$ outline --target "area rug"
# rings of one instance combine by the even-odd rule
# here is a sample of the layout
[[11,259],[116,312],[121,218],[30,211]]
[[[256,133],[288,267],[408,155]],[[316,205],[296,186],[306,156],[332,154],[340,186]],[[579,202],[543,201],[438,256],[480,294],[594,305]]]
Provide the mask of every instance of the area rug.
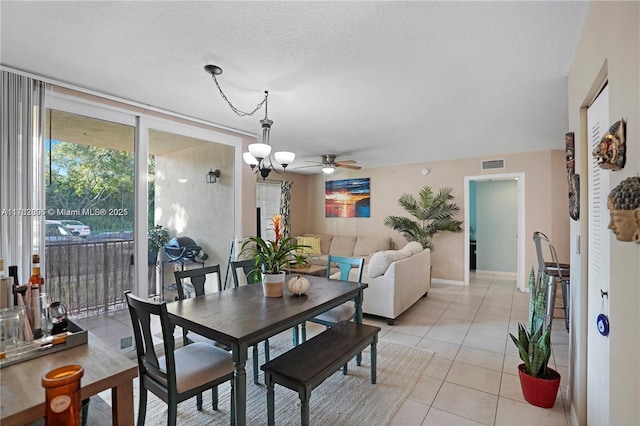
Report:
[[[378,344],[377,371],[377,384],[370,384],[370,349],[363,351],[362,365],[358,367],[353,360],[349,364],[347,377],[338,371],[312,391],[310,403],[310,421],[312,425],[387,425],[398,409],[413,390],[418,380],[432,358],[433,351],[380,340]],[[219,387],[219,409],[215,412],[211,406],[211,392],[207,391],[203,396],[203,411],[196,411],[195,398],[179,403],[177,425],[228,425],[230,405],[228,383]],[[258,386],[253,383],[252,363],[250,359],[247,363],[247,425],[265,425],[267,421],[266,388],[261,374]],[[275,420],[278,425],[300,425],[300,405],[297,393],[276,384],[275,405]],[[167,425],[167,405],[149,392],[147,406],[146,425]],[[291,333],[284,333],[269,340],[273,357],[291,348]],[[135,399],[137,420],[138,391],[136,385]]]

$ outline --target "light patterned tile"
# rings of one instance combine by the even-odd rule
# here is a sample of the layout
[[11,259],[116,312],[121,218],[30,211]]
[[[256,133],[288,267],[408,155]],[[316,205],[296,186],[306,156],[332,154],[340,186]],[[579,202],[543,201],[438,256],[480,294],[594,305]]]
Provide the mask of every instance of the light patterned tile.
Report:
[[459,345],[463,342],[467,334],[467,331],[457,331],[450,329],[441,327],[433,326],[426,335],[427,338],[431,339]]
[[464,347],[465,346],[473,347],[502,354],[505,354],[506,336],[503,338],[497,338],[469,332],[463,342]]
[[430,407],[415,401],[408,399],[400,406],[389,424],[391,426],[396,426],[419,425],[423,422],[428,412]]
[[438,409],[432,407],[429,411],[426,418],[422,424],[422,426],[477,426],[482,424]]
[[507,398],[521,402],[526,402],[524,399],[520,383],[519,376],[505,373],[503,373],[502,378],[499,396],[502,397]]
[[498,396],[450,383],[445,382],[433,403],[432,406],[443,411],[484,424],[493,424],[495,417]]
[[440,380],[444,380],[453,362],[454,361],[446,359],[434,356],[422,374]]
[[460,362],[454,361],[445,379],[446,382],[452,383],[485,392],[497,395],[499,393],[501,377],[502,373],[498,371],[480,367]]
[[410,346],[417,346],[421,339],[421,337],[405,334],[393,331],[390,331],[384,335],[379,341],[388,341],[405,345]]
[[497,371],[502,371],[504,359],[504,355],[495,352],[487,351],[481,349],[464,346],[462,346],[456,357],[456,361],[481,367]]
[[506,398],[499,398],[495,422],[495,426],[505,426],[509,425],[518,426],[537,426],[541,425],[550,426],[567,426],[567,418],[564,413],[560,413],[550,410],[541,409],[530,404],[521,402]]
[[450,343],[432,339],[428,338],[423,338],[416,346],[432,350],[435,356],[442,358],[451,360],[455,359],[457,353],[460,348],[459,344]]
[[503,370],[503,372],[508,374],[518,376],[518,366],[523,362],[516,354],[515,356],[511,355],[505,355]]
[[422,375],[419,379],[415,387],[411,393],[408,398],[419,403],[430,406],[442,385],[443,381],[441,380],[426,376],[427,375]]
[[508,335],[506,325],[499,326],[497,325],[491,325],[480,322],[474,321],[469,330],[470,333],[478,334],[496,338],[504,338]]
[[441,318],[450,318],[459,319],[467,321],[472,321],[476,315],[477,309],[461,307],[462,308],[456,307],[450,307],[442,314]]

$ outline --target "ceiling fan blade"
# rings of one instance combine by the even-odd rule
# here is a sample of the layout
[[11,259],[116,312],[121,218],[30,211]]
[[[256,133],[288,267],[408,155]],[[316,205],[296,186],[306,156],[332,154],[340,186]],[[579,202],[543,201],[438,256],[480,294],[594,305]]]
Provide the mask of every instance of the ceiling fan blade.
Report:
[[359,170],[362,168],[359,166],[354,166],[346,164],[336,163],[336,167],[343,168],[345,168],[355,170]]
[[334,163],[339,164],[355,164],[358,162],[354,160],[341,160]]
[[295,170],[305,168],[317,167],[321,167],[323,165],[318,163],[319,164],[307,165],[296,167],[291,168],[291,170]]

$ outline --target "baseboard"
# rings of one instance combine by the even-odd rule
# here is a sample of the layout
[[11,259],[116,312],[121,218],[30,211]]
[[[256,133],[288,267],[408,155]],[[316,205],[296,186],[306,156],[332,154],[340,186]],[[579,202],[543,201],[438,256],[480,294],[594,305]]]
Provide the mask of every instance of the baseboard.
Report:
[[571,405],[569,418],[571,426],[579,426],[579,421],[578,416],[575,410],[575,407],[572,403]]
[[477,270],[475,271],[476,275],[492,275],[508,277],[513,278],[517,278],[517,273],[515,272],[495,271],[483,270]]
[[431,284],[444,284],[451,285],[464,286],[464,281],[450,280],[432,278],[431,282],[433,283]]

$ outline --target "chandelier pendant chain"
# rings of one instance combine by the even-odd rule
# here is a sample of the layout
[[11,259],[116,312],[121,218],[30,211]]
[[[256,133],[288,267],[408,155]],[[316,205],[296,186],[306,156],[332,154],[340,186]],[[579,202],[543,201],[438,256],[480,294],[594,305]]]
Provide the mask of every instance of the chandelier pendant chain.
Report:
[[279,174],[284,173],[288,165],[294,161],[295,157],[295,153],[287,151],[281,151],[273,153],[275,161],[271,159],[270,132],[273,121],[268,118],[268,98],[269,92],[265,91],[263,100],[257,104],[254,110],[250,112],[241,111],[232,104],[224,93],[217,80],[216,75],[222,74],[222,69],[214,65],[205,65],[204,70],[211,75],[221,96],[224,100],[229,105],[230,109],[240,117],[251,116],[264,106],[265,110],[265,115],[263,119],[259,120],[262,130],[262,142],[252,143],[248,145],[248,152],[243,153],[243,160],[250,166],[254,173],[259,174],[262,179],[266,179],[271,171]]
[[[267,100],[268,92],[265,92],[265,96],[263,100],[257,104],[254,110],[250,112],[245,112],[237,108],[229,101],[227,97],[222,90],[214,73],[212,77],[222,97],[227,103],[233,112],[235,112],[238,116],[242,117],[247,116],[252,116],[256,112],[261,109]],[[265,118],[266,116],[266,107],[265,109]]]

